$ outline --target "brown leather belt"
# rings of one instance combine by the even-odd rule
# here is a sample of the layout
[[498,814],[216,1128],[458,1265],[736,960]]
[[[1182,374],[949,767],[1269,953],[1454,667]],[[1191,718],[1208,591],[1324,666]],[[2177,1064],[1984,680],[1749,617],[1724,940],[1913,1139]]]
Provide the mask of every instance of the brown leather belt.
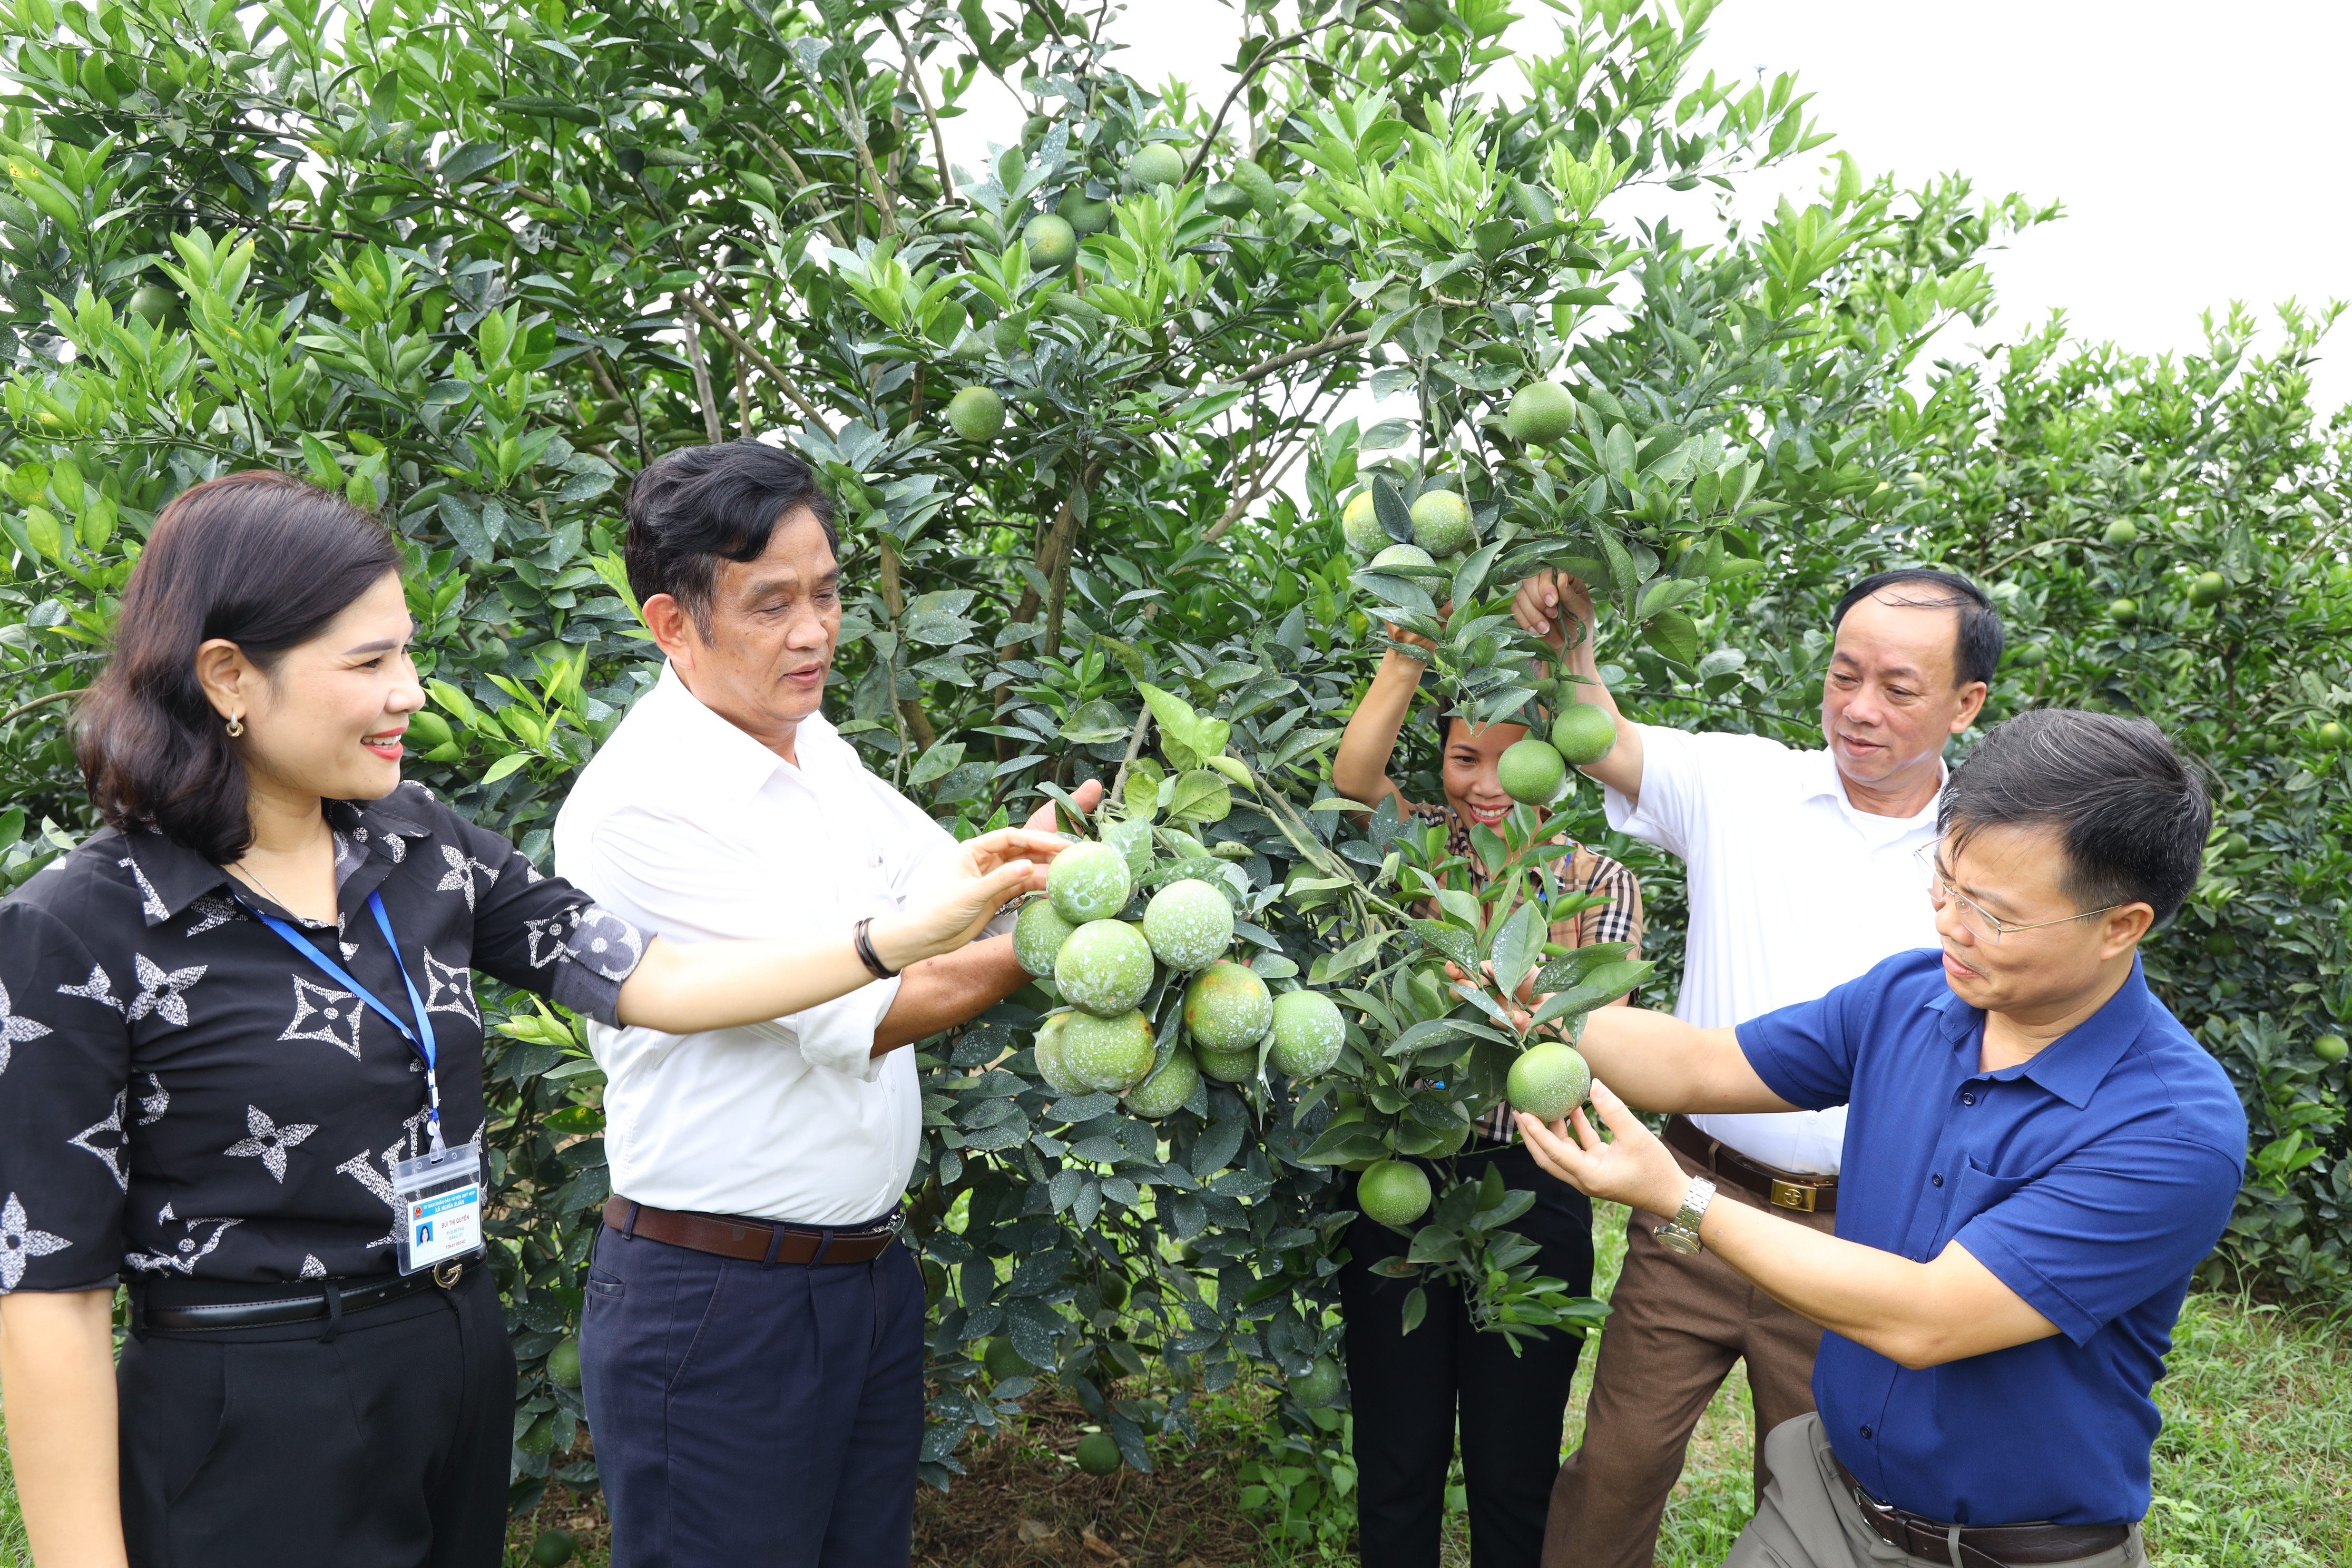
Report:
[[1835,1214],[1838,1178],[1832,1174],[1783,1171],[1749,1159],[1706,1132],[1678,1113],[1670,1119],[1664,1139],[1668,1145],[1714,1172],[1718,1176],[1765,1199],[1772,1206],[1805,1213]]
[[655,1208],[615,1195],[607,1200],[603,1215],[605,1226],[630,1237],[642,1237],[677,1247],[749,1262],[834,1265],[868,1262],[880,1256],[897,1237],[903,1219],[896,1210],[884,1221],[862,1226],[816,1227]]
[[[1954,1568],[2008,1568],[2013,1564],[2050,1564],[2074,1562],[2112,1550],[2128,1539],[2129,1531],[2124,1526],[2071,1526],[2043,1523],[1959,1528],[1955,1537],[1954,1527],[1881,1502],[1872,1496],[1832,1454],[1838,1473],[1856,1500],[1864,1520],[1885,1542],[1914,1556]],[[1948,1547],[1956,1539],[1959,1550],[1957,1563]]]

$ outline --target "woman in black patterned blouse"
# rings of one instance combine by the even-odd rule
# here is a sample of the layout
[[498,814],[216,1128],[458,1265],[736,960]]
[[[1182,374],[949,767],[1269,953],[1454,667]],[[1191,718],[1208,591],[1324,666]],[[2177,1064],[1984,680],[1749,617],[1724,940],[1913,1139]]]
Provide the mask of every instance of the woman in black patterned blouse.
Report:
[[[116,658],[79,712],[79,755],[106,828],[0,904],[0,1374],[22,1507],[38,1564],[497,1564],[502,1551],[515,1372],[497,1298],[458,1190],[437,1237],[395,1185],[404,1166],[437,1152],[470,1170],[483,1122],[482,1026],[469,971],[480,970],[599,1019],[688,1033],[786,1016],[968,940],[1009,899],[1039,886],[1058,838],[1013,829],[972,841],[959,878],[929,906],[869,923],[817,950],[780,942],[672,943],[634,928],[400,778],[401,734],[422,702],[394,545],[382,527],[324,490],[258,470],[199,484],[163,510],[125,592]],[[117,1280],[130,1285],[132,1330],[117,1369],[110,1324]],[[462,1237],[470,1249],[405,1271]]]
[[[1514,1355],[1499,1334],[1476,1331],[1457,1289],[1428,1283],[1426,1318],[1409,1336],[1401,1331],[1402,1299],[1418,1281],[1377,1275],[1372,1267],[1402,1250],[1397,1234],[1360,1215],[1349,1230],[1349,1260],[1339,1275],[1355,1431],[1360,1531],[1363,1568],[1436,1568],[1446,1480],[1458,1427],[1474,1560],[1484,1568],[1533,1568],[1538,1563],[1568,1401],[1582,1341],[1555,1330]],[[1437,720],[1444,804],[1407,802],[1387,773],[1424,667],[1410,655],[1391,650],[1352,717],[1333,762],[1333,786],[1345,796],[1375,807],[1391,795],[1405,819],[1447,828],[1446,852],[1477,865],[1471,827],[1496,828],[1514,805],[1498,780],[1499,756],[1528,731],[1510,722],[1478,729],[1445,711]],[[1580,1295],[1590,1289],[1593,1259],[1591,1201],[1542,1178],[1506,1106],[1498,1107],[1463,1153],[1430,1169],[1435,1185],[1480,1178],[1491,1164],[1513,1189],[1535,1193],[1537,1203],[1512,1228],[1538,1246],[1540,1269]],[[1623,942],[1637,954],[1643,916],[1636,878],[1618,860],[1580,845],[1560,870],[1563,888],[1606,900],[1551,922],[1550,940],[1564,947]],[[1427,644],[1390,626],[1391,639]]]

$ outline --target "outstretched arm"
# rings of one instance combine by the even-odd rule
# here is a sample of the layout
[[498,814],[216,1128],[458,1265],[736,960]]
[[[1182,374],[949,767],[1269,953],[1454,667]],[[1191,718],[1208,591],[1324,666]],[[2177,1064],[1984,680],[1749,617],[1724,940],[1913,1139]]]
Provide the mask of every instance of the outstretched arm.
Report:
[[[1741,1277],[1801,1316],[1916,1371],[2057,1334],[2058,1329],[1955,1240],[1925,1264],[1808,1228],[1746,1205],[1719,1200],[1710,1205],[1698,1230],[1702,1242]],[[1517,1120],[1538,1163],[1589,1194],[1670,1217],[1680,1208],[1692,1184],[1669,1151],[1604,1083],[1593,1083],[1591,1102],[1614,1141],[1601,1142],[1580,1108],[1551,1127],[1523,1112]]]
[[1641,1008],[1612,1006],[1588,1014],[1577,1045],[1597,1078],[1612,1086],[1632,1103],[1646,1110],[1706,1113],[1788,1111],[1796,1109],[1769,1088],[1748,1061],[1732,1028],[1701,1029],[1666,1014]]
[[[1332,762],[1332,784],[1341,796],[1375,808],[1389,795],[1398,795],[1400,815],[1408,806],[1386,772],[1426,665],[1411,656],[1392,649],[1384,657],[1369,689],[1348,724]],[[1428,643],[1392,626],[1387,628],[1392,638],[1428,647]]]
[[[970,1020],[1028,984],[1031,978],[1014,959],[1012,937],[1005,935],[977,941],[957,952],[926,960],[907,970],[889,1008],[876,1028],[872,1055],[879,1057],[895,1048],[924,1039]],[[1101,781],[1087,780],[1077,786],[1071,796],[1082,811],[1091,814],[1103,797]],[[1024,826],[1030,832],[1049,835],[1056,828],[1055,808],[1051,802],[1037,809]]]
[[[762,1022],[805,1010],[858,989],[873,979],[856,952],[850,931],[824,942],[758,941],[682,943],[655,939],[620,991],[618,1014],[621,1023],[672,1034],[690,1034]],[[1058,835],[1005,828],[963,844],[957,876],[925,906],[871,921],[868,935],[881,963],[894,971],[962,947],[1013,898],[1044,889],[1046,866],[1066,843]]]
[[[1581,700],[1603,709],[1615,722],[1618,742],[1608,756],[1580,770],[1638,805],[1643,773],[1643,742],[1640,729],[1622,716],[1607,687],[1601,682],[1594,648],[1596,614],[1589,589],[1576,577],[1546,568],[1522,581],[1514,600],[1514,617],[1523,628],[1542,636],[1557,648],[1562,648],[1564,673],[1584,679],[1573,683],[1573,698],[1564,687],[1559,701]],[[1562,619],[1575,621],[1578,630],[1572,647],[1562,647],[1569,640]]]

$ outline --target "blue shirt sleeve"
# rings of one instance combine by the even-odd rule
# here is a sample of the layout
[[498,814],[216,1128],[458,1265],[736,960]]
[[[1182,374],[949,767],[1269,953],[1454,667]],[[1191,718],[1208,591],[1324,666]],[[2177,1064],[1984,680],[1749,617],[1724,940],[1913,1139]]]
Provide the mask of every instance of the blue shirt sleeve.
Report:
[[1736,1036],[1748,1061],[1773,1093],[1801,1110],[1822,1110],[1850,1103],[1860,1057],[1874,1037],[1894,1038],[1902,1018],[1930,999],[1948,995],[1937,949],[1920,949],[1894,953],[1856,979],[1836,987],[1817,1000],[1774,1010],[1736,1026]]
[[1955,1212],[1969,1217],[1953,1239],[2074,1342],[2084,1344],[2105,1324],[2168,1287],[2181,1283],[2217,1244],[2232,1214],[2241,1174],[2238,1163],[2223,1151],[2142,1129],[2095,1141],[2035,1178],[2004,1177],[1970,1166],[1960,1175]]

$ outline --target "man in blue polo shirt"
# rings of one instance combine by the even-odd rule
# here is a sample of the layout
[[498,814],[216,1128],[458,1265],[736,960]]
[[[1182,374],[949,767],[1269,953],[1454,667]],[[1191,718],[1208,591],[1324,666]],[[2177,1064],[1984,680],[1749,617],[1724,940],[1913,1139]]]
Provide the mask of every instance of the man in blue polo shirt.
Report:
[[[1520,1117],[1538,1160],[1585,1192],[1663,1216],[1661,1243],[1711,1251],[1765,1293],[1826,1329],[1813,1379],[1818,1411],[1776,1427],[1765,1450],[1773,1479],[1728,1568],[1886,1568],[1904,1563],[1990,1568],[2032,1563],[2136,1568],[2159,1415],[2150,1397],[2192,1271],[2223,1233],[2243,1171],[2247,1122],[2227,1076],[2144,984],[2137,944],[2192,890],[2210,816],[2204,787],[2150,722],[2044,709],[1993,729],[1951,778],[1922,870],[1941,946],[1897,955],[1824,996],[1725,1029],[1700,1030],[1664,1015],[1613,1008],[1590,1016],[1580,1043],[1597,1075],[1592,1103],[1615,1141],[1603,1143],[1580,1110],[1555,1128]],[[1749,1112],[1849,1106],[1838,1232],[1832,1237],[1713,1196],[1626,1108]]]

